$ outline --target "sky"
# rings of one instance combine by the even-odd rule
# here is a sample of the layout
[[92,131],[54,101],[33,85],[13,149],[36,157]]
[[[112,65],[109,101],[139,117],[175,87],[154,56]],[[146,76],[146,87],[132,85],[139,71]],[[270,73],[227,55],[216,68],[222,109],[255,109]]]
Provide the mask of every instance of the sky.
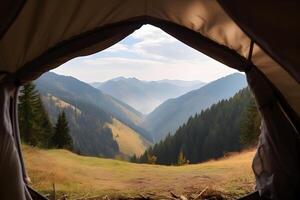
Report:
[[164,79],[181,80],[200,80],[204,82],[208,82],[235,72],[236,71],[218,62],[191,48],[164,32],[160,29],[150,25],[145,25],[118,43],[105,50],[89,56],[80,57],[73,59],[57,68],[51,71],[64,75],[72,76],[86,82],[102,82],[114,78],[122,76],[127,78],[132,77],[142,80],[160,80]]

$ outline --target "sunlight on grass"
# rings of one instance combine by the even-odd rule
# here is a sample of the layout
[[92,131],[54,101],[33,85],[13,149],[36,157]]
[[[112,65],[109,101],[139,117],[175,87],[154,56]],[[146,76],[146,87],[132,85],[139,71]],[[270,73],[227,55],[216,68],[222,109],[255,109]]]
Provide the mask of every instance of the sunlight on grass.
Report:
[[55,183],[58,194],[65,193],[71,196],[78,196],[86,194],[91,195],[134,195],[149,192],[159,194],[167,194],[171,191],[181,194],[194,192],[196,193],[207,187],[235,197],[240,196],[253,190],[254,182],[254,178],[252,174],[251,165],[252,159],[254,155],[254,151],[248,151],[215,161],[210,161],[205,163],[180,166],[163,166],[157,165],[137,164],[115,160],[80,156],[65,150],[44,150],[27,146],[23,146],[23,150],[27,169],[32,182],[32,187],[45,194],[52,192],[52,184]]
[[128,156],[133,156],[135,153],[138,157],[139,156],[144,153],[146,149],[151,145],[145,140],[136,132],[132,129],[126,126],[116,119],[112,119],[112,124],[107,124],[107,125],[111,130],[113,134],[114,138],[117,142],[119,144],[120,152]]

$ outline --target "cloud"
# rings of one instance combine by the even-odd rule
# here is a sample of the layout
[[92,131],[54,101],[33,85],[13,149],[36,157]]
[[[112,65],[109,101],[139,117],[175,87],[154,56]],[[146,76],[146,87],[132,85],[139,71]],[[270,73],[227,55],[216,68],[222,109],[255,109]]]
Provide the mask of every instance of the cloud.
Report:
[[145,25],[140,29],[136,31],[131,35],[120,42],[101,52],[87,57],[76,58],[53,71],[62,74],[71,75],[87,82],[100,81],[108,80],[117,76],[134,77],[145,80],[174,79],[211,81],[223,76],[227,75],[236,71],[218,62],[191,48],[167,34],[158,28],[149,25]]
[[150,25],[144,25],[142,28],[137,30],[128,37],[137,41],[133,44],[126,44],[126,40],[105,50],[105,52],[110,52],[119,53],[121,52],[134,54],[141,57],[149,59],[162,60],[166,60],[166,59],[170,60],[191,59],[199,58],[199,52],[187,46],[158,28]]
[[132,34],[132,38],[140,39],[140,41],[133,45],[132,48],[138,54],[147,58],[158,59],[167,59],[171,61],[175,60],[186,59],[192,59],[199,58],[199,52],[187,46],[173,37],[164,32],[160,29],[150,25],[146,25]]
[[114,45],[105,50],[107,52],[114,52],[127,51],[129,50],[127,46],[123,44],[119,43],[118,43]]
[[145,25],[131,34],[130,37],[137,39],[139,39],[142,41],[146,41],[144,40],[155,42],[176,42],[176,39],[164,32],[160,29],[156,27],[149,25]]
[[144,59],[135,59],[119,57],[102,57],[104,58],[88,59],[84,60],[83,62],[89,65],[106,66],[116,66],[129,65],[127,66],[138,65],[140,66],[145,65],[156,65],[160,63],[157,61],[150,60]]

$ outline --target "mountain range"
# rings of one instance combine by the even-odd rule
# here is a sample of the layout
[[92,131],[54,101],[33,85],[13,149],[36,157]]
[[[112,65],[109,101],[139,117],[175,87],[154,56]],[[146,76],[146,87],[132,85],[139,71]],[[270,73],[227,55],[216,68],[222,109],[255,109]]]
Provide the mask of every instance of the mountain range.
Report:
[[[151,135],[137,125],[142,119],[143,115],[128,105],[110,96],[105,94],[86,83],[72,77],[59,75],[48,71],[35,82],[43,101],[53,123],[57,115],[61,110],[65,110],[68,119],[72,137],[74,142],[75,150],[85,155],[92,155],[108,157],[114,157],[120,153],[125,156],[129,156],[133,154],[140,154],[151,142]],[[129,137],[132,141],[125,139]]]
[[194,115],[209,107],[213,104],[223,99],[227,99],[231,97],[238,91],[243,88],[247,86],[245,76],[239,73],[235,73],[219,79],[209,83],[199,89],[189,92],[177,98],[170,99],[159,105],[156,109],[146,116],[140,125],[145,129],[151,133],[154,141],[158,141],[166,137],[168,133],[173,133],[183,124],[187,121],[189,117]]
[[[65,111],[68,119],[70,130],[70,134],[74,142],[75,149],[79,154],[108,157],[113,158],[117,156],[124,158],[128,158],[134,154],[141,155],[151,144],[164,138],[169,133],[173,133],[193,115],[200,112],[221,100],[232,97],[237,91],[247,86],[244,74],[236,73],[209,83],[203,86],[204,82],[196,81],[164,80],[158,81],[141,81],[137,79],[120,77],[103,83],[98,83],[98,88],[91,87],[91,85],[72,77],[59,75],[52,72],[47,72],[35,82],[52,122],[55,123],[56,117],[61,110]],[[152,112],[147,115],[143,114],[128,104],[129,99],[134,99],[137,105],[148,105],[156,104],[166,98],[166,100],[155,108]],[[174,98],[170,98],[171,95],[179,97]],[[122,102],[125,98],[127,102]]]
[[99,82],[91,83],[92,86],[100,90],[105,93],[110,95],[120,100],[134,108],[145,115],[149,113],[166,100],[171,98],[175,98],[192,90],[202,87],[206,83],[199,81],[193,81],[171,80],[149,81],[144,81],[134,78],[130,78],[118,77],[102,83]]

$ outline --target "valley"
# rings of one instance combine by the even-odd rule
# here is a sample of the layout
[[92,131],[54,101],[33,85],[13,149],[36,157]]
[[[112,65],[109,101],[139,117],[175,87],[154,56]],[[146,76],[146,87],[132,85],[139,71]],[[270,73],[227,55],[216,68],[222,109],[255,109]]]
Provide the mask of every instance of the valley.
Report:
[[[73,139],[74,147],[74,151],[82,155],[129,159],[133,155],[139,156],[151,145],[165,138],[169,132],[172,134],[192,116],[197,113],[199,113],[220,100],[229,98],[242,88],[247,86],[244,75],[236,73],[205,84],[200,81],[163,80],[159,81],[143,81],[133,78],[125,78],[121,77],[110,80],[103,83],[93,83],[92,86],[73,77],[59,75],[52,72],[47,72],[35,82],[49,116],[50,120],[54,123],[57,115],[61,110],[65,110],[70,128],[70,134]],[[128,105],[133,102],[129,99],[133,99],[141,105],[147,105],[161,103],[150,113],[146,115],[138,111],[139,106],[136,108]]]
[[231,97],[240,90],[248,86],[244,75],[237,73],[235,73],[211,82],[200,88],[189,92],[177,98],[172,98],[167,100],[160,105],[153,111],[145,117],[141,124],[143,128],[151,133],[155,142],[157,142],[165,138],[169,132],[171,135],[192,116],[208,108],[212,105],[222,100],[227,99]]
[[133,107],[140,112],[146,115],[153,111],[155,108],[165,101],[171,98],[176,98],[184,94],[193,90],[201,88],[206,83],[199,81],[193,81],[171,80],[149,81],[145,81],[139,80],[135,78],[130,78],[118,77],[102,83],[99,82],[90,84],[101,91],[118,99]]

